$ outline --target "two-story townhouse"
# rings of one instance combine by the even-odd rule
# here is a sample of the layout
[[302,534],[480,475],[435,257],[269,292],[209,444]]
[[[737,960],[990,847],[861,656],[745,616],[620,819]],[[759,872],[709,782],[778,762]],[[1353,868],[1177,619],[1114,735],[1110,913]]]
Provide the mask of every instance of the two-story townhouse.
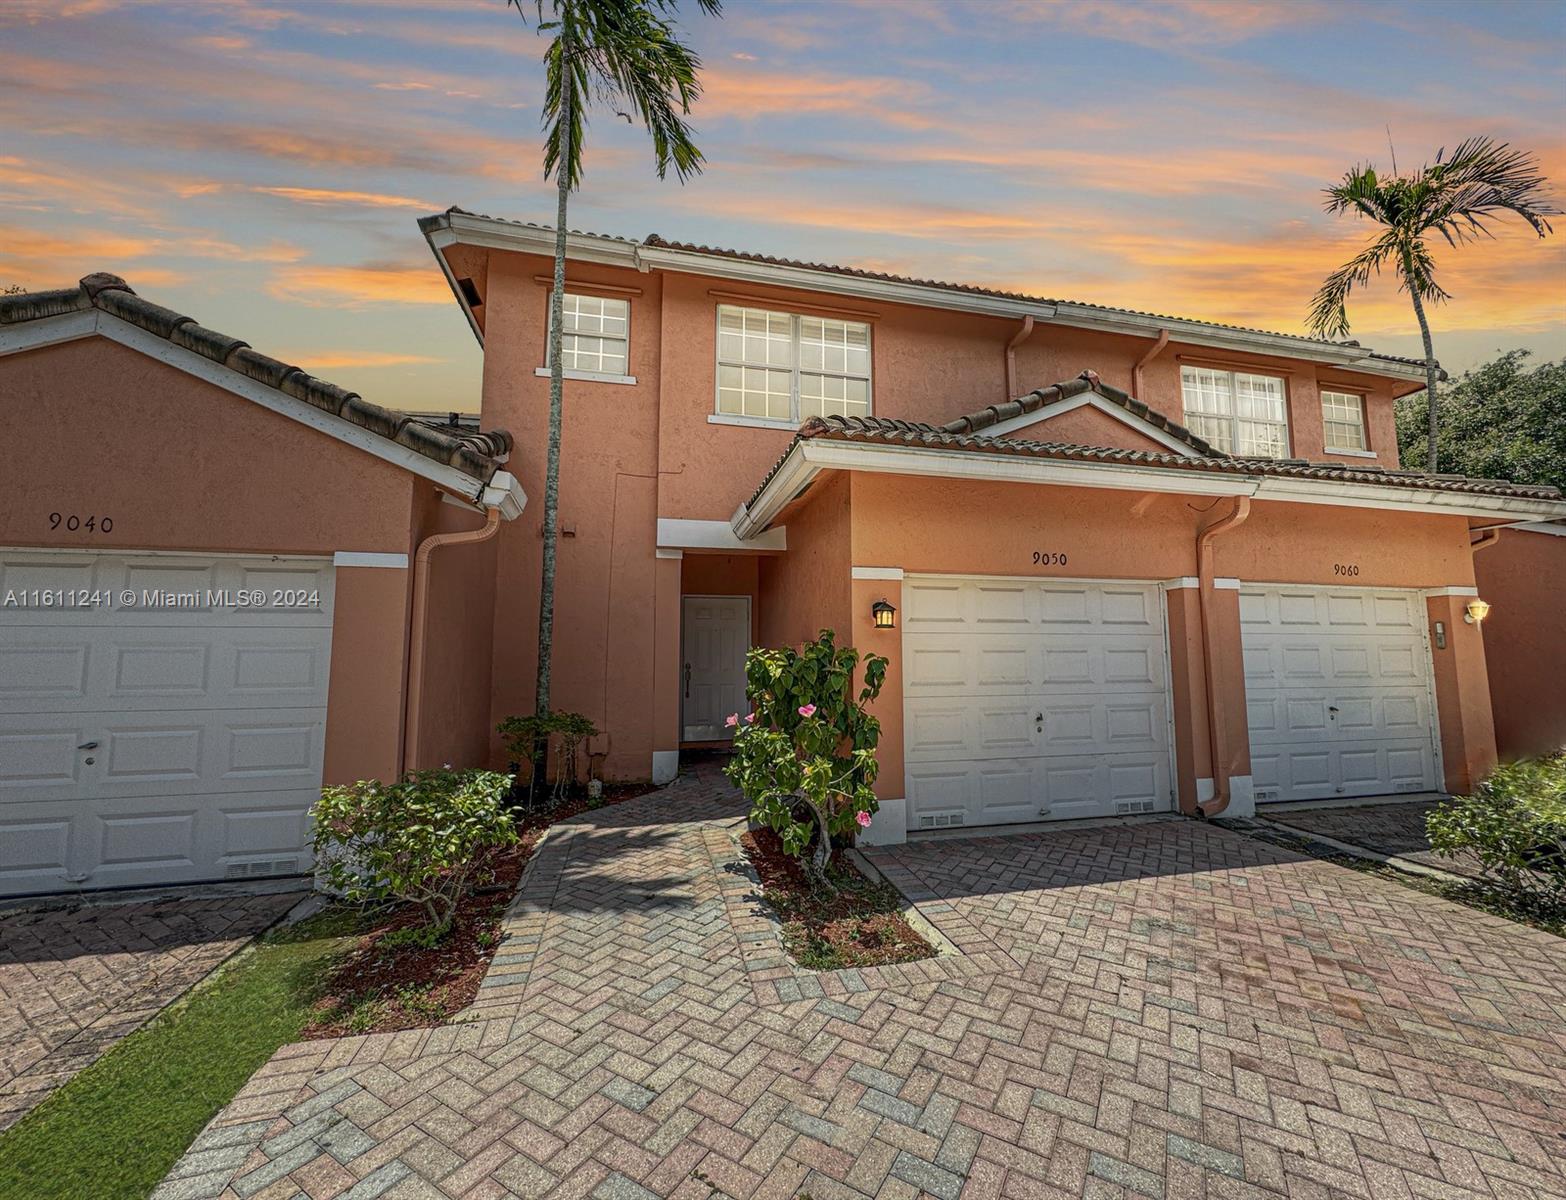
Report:
[[[743,660],[748,645],[798,643],[824,628],[892,663],[876,710],[883,727],[876,840],[899,840],[910,830],[1160,811],[1247,814],[1257,802],[1462,790],[1494,760],[1495,744],[1471,548],[1490,527],[1566,516],[1555,490],[1401,471],[1393,431],[1393,399],[1423,385],[1420,364],[1341,343],[669,242],[571,234],[564,305],[566,376],[554,665],[555,705],[589,714],[606,730],[610,777],[672,779],[682,749],[723,742],[727,714],[745,711]],[[451,210],[420,224],[485,355],[481,423],[511,429],[525,450],[511,466],[528,492],[540,494],[547,415],[552,229]],[[492,709],[495,716],[531,709],[541,530],[535,514],[501,530],[497,555]]]

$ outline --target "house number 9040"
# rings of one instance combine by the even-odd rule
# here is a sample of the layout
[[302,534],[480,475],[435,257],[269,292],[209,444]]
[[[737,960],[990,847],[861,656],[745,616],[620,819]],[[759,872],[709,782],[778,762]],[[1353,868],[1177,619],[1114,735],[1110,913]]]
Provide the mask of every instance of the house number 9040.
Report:
[[69,532],[85,531],[89,532],[108,533],[112,531],[114,521],[108,516],[89,515],[85,517],[74,514],[63,514],[59,512],[51,512],[48,518],[49,528],[53,530],[64,529]]
[[1034,551],[1032,555],[1033,564],[1048,566],[1056,565],[1065,566],[1068,560],[1065,552],[1054,552]]

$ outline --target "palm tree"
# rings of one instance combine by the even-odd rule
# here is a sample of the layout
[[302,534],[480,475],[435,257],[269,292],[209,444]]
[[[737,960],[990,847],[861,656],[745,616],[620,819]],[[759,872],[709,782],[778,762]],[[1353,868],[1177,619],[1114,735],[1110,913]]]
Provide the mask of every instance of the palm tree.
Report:
[[1463,141],[1448,159],[1443,148],[1434,161],[1408,176],[1397,174],[1394,158],[1392,177],[1380,178],[1370,164],[1350,170],[1338,185],[1325,189],[1327,212],[1335,214],[1351,211],[1384,227],[1375,240],[1355,257],[1328,276],[1312,300],[1307,327],[1319,337],[1338,338],[1348,335],[1347,299],[1385,266],[1397,271],[1401,289],[1409,293],[1422,336],[1426,372],[1428,412],[1428,471],[1437,471],[1437,365],[1425,306],[1450,298],[1434,279],[1435,265],[1427,239],[1437,233],[1454,248],[1481,235],[1492,236],[1488,221],[1510,212],[1524,219],[1542,238],[1552,231],[1547,216],[1561,213],[1544,196],[1546,181],[1534,156],[1484,136]]
[[[629,123],[633,118],[618,106],[633,109],[651,135],[658,174],[663,179],[671,164],[681,182],[701,171],[703,159],[685,119],[701,90],[697,75],[700,57],[681,41],[671,21],[678,0],[508,0],[527,19],[529,7],[536,9],[537,31],[554,36],[545,55],[547,78],[543,116],[546,127],[544,173],[557,181],[557,211],[548,353],[551,373],[535,711],[541,717],[550,711],[552,637],[554,606],[563,379],[562,350],[568,196],[581,182],[586,110],[591,99],[607,103]],[[721,0],[696,0],[703,12],[721,16]]]

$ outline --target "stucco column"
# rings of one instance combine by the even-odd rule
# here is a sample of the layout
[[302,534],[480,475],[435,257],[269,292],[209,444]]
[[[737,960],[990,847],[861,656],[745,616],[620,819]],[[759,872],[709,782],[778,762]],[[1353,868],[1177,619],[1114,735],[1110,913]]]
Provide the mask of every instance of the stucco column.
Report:
[[[1209,623],[1212,647],[1204,645],[1196,579],[1180,579],[1166,585],[1178,805],[1189,816],[1215,796],[1214,779],[1223,771],[1228,783],[1229,803],[1221,815],[1230,817],[1253,816],[1254,807],[1237,579],[1218,579],[1210,600]],[[1211,750],[1210,714],[1216,711],[1219,731],[1219,761],[1215,766]],[[1216,705],[1208,702],[1205,657],[1211,653]]]
[[401,774],[401,743],[405,712],[405,678],[411,578],[406,565],[391,568],[338,566],[336,570],[323,783],[330,786],[366,779],[396,780]]
[[681,590],[682,556],[681,551],[659,549],[655,560],[654,581],[654,664],[651,702],[653,717],[653,747],[651,777],[655,785],[671,782],[678,774],[681,709],[680,678],[682,605]]
[[1428,595],[1427,608],[1445,786],[1450,793],[1468,794],[1496,763],[1495,735],[1482,628],[1464,621],[1466,606],[1475,589],[1462,588],[1454,595]]
[[[905,789],[902,666],[902,623],[901,572],[893,569],[855,568],[851,587],[852,613],[850,628],[853,646],[863,657],[874,653],[889,660],[882,692],[869,711],[882,723],[877,756],[879,771],[874,788],[881,808],[859,840],[867,844],[896,844],[907,840],[907,806]],[[897,608],[897,626],[890,629],[876,629],[871,607],[882,599]],[[862,677],[855,680],[856,689],[862,685]],[[878,578],[861,577],[870,574],[883,576]]]

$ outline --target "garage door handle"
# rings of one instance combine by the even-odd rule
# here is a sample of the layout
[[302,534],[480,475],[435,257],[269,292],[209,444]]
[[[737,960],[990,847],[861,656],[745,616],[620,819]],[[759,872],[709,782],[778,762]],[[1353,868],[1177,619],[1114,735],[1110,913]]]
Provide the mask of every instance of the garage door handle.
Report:
[[78,746],[78,750],[86,751],[98,749],[99,743],[96,741],[89,741]]

